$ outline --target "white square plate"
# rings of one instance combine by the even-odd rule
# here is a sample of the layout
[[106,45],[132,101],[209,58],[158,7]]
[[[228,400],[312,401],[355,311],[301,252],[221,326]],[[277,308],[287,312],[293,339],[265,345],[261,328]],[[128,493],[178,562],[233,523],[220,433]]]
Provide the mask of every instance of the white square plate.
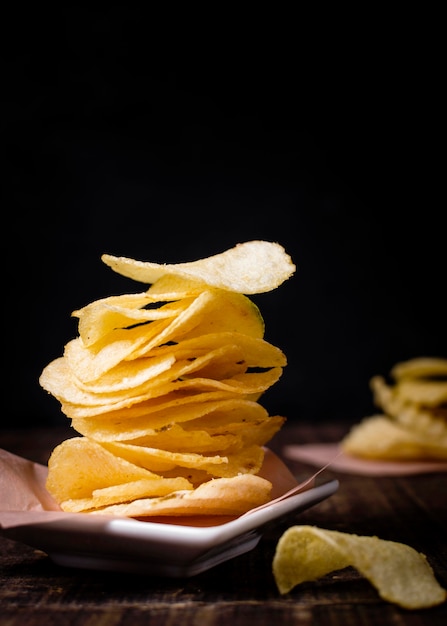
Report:
[[[34,494],[41,492],[46,468],[4,452],[0,459],[4,466],[13,460],[13,472],[24,472],[17,482],[8,480],[2,485],[2,509],[0,513],[0,532],[5,536],[42,550],[57,564],[69,567],[140,573],[173,577],[190,577],[255,548],[261,538],[266,526],[297,514],[332,495],[339,488],[337,479],[309,488],[309,480],[304,484],[303,491],[296,493],[298,483],[283,463],[267,449],[263,475],[273,483],[274,501],[228,521],[220,518],[158,519],[155,521],[144,521],[107,515],[71,514],[47,507],[46,502],[23,511],[6,504],[15,501],[17,491],[8,498],[8,488],[15,489],[24,479],[28,489],[32,478]],[[11,462],[8,467],[11,474]]]

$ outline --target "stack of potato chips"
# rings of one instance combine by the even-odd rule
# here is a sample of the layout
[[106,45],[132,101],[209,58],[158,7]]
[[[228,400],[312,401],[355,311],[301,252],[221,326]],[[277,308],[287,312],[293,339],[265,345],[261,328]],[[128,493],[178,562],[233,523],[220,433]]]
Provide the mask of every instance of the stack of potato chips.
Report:
[[283,425],[283,416],[271,416],[257,400],[280,378],[287,359],[281,350],[264,340],[264,322],[259,309],[246,295],[273,290],[294,273],[295,266],[280,244],[260,241],[242,243],[221,254],[189,263],[162,265],[106,255],[101,259],[119,274],[150,285],[147,291],[104,298],[72,313],[79,319],[79,336],[67,343],[62,356],[49,363],[41,374],[40,385],[60,401],[62,410],[80,435],[66,440],[54,449],[48,463],[47,489],[64,511],[114,514],[135,517],[181,515],[238,515],[269,500],[272,484],[258,474],[263,464],[264,446]]
[[375,404],[381,409],[382,413],[368,417],[353,427],[341,443],[344,452],[358,457],[394,460],[447,460],[447,359],[435,357],[420,357],[396,364],[390,372],[390,383],[382,376],[374,376],[370,382]]

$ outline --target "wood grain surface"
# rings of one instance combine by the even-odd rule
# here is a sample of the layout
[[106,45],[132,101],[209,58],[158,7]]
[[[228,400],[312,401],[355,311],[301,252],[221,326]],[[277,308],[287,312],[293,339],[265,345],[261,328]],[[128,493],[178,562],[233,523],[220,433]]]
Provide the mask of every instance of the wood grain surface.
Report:
[[[381,538],[406,543],[426,555],[441,585],[447,589],[447,474],[429,474],[416,476],[380,478],[339,474],[326,470],[324,479],[337,478],[341,484],[336,494],[286,522],[267,529],[260,542],[254,550],[191,578],[176,579],[67,568],[54,564],[45,553],[0,536],[0,626],[94,625],[153,626],[157,625],[208,626],[280,625],[364,626],[380,624],[384,626],[445,626],[447,622],[447,604],[424,610],[408,611],[382,600],[373,586],[353,568],[334,572],[317,581],[303,584],[282,597],[277,590],[272,573],[272,561],[277,541],[286,528],[294,524],[307,524],[362,535],[376,535]],[[45,464],[53,447],[74,432],[57,429],[30,429],[0,432],[0,448]],[[284,443],[338,441],[346,430],[347,424],[297,424],[283,428],[270,447],[279,454]],[[298,477],[304,477],[314,470],[309,465],[287,462]]]

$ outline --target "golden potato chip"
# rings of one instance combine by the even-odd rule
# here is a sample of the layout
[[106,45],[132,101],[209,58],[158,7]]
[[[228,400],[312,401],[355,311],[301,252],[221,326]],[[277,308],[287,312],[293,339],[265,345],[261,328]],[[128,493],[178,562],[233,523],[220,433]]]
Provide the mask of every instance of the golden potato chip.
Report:
[[411,379],[413,380],[402,380],[396,385],[395,392],[398,398],[400,398],[403,402],[412,403],[427,407],[435,407],[447,403],[447,381],[434,381]]
[[[196,427],[203,427],[212,438],[217,437],[221,437],[225,434],[237,438],[237,446],[255,445],[264,445],[277,433],[285,422],[285,418],[281,416],[267,416],[251,422],[242,418],[239,422],[231,421],[231,414],[220,414],[220,423],[216,425],[215,416],[208,416],[198,419],[197,424],[191,425],[191,428]],[[194,431],[188,429],[190,422],[185,424],[188,433]],[[236,444],[234,442],[231,447],[234,449]]]
[[[240,294],[223,293],[216,290],[208,291],[203,292],[185,309],[173,319],[162,319],[126,328],[116,328],[104,335],[92,345],[86,344],[80,336],[66,344],[64,354],[70,368],[81,382],[89,383],[96,380],[124,360],[135,359],[146,356],[155,348],[173,341],[177,342],[184,337],[195,337],[213,332],[235,332],[262,339],[264,331],[264,323],[257,307],[246,297]],[[86,331],[92,336],[93,332],[90,327]]]
[[447,380],[443,381],[427,380],[414,378],[402,379],[394,385],[389,385],[382,376],[375,376],[370,380],[370,385],[373,392],[375,403],[391,415],[395,416],[402,410],[411,404],[417,405],[420,407],[433,408],[447,403]]
[[199,295],[204,289],[204,282],[190,279],[172,274],[167,274],[162,276],[148,288],[147,293],[152,297],[156,297],[160,300],[164,301],[169,300],[176,300]]
[[394,416],[395,421],[405,428],[412,431],[416,434],[420,433],[425,437],[434,440],[443,445],[447,445],[447,409],[441,408],[436,408],[429,410],[417,406],[411,405],[405,407]]
[[[175,328],[176,332],[171,334],[169,340],[187,339],[218,332],[237,332],[252,337],[263,338],[265,330],[264,320],[256,304],[245,295],[215,289],[208,292],[206,307],[203,305],[200,318],[197,323],[182,327],[180,332]],[[198,314],[194,313],[196,319]],[[151,348],[156,346],[151,344]]]
[[137,261],[132,259],[104,254],[101,259],[116,272],[140,282],[147,284],[152,284],[163,277],[170,274],[191,280],[202,282],[208,285],[244,294],[264,293],[273,290],[290,277],[296,269],[290,257],[278,243],[262,241],[251,241],[239,244],[222,253],[206,258],[191,262],[174,264],[160,264]]
[[188,339],[155,348],[151,351],[151,355],[159,357],[166,355],[175,356],[176,359],[181,359],[197,357],[217,348],[231,345],[236,346],[242,351],[244,360],[247,367],[267,368],[268,367],[279,366],[284,367],[288,363],[285,355],[281,349],[269,343],[260,337],[248,335],[240,332],[232,331],[220,331],[201,335]]
[[158,320],[176,317],[193,302],[193,298],[184,299],[174,302],[164,303],[156,308],[147,308],[151,305],[160,304],[158,298],[152,297],[147,293],[108,297],[91,303],[79,310],[73,311],[72,316],[79,318],[78,328],[83,344],[87,347],[93,345],[109,333],[117,329],[128,328],[136,324],[144,324]]
[[[139,327],[127,330],[118,330],[114,332],[113,342],[96,343],[95,349],[85,347],[80,337],[73,339],[65,345],[63,358],[67,361],[66,365],[76,376],[79,381],[87,383],[95,381],[122,362],[130,359],[137,348],[147,342],[147,337],[143,327]],[[153,322],[166,328],[167,321]]]
[[403,407],[402,400],[397,398],[392,387],[386,383],[385,379],[381,376],[373,376],[370,381],[370,387],[373,394],[373,400],[376,406],[382,409],[387,414],[394,417]]
[[177,517],[192,516],[238,516],[269,501],[272,487],[270,481],[254,474],[244,474],[228,478],[218,478],[206,481],[191,491],[181,490],[160,498],[145,498],[122,504],[108,506],[98,509],[91,509],[90,514],[105,514],[132,517],[140,517],[144,518],[173,516]]
[[[197,452],[201,454],[209,454],[215,452],[225,454],[230,450],[234,450],[240,448],[242,444],[242,440],[240,436],[227,432],[224,434],[212,434],[206,430],[195,429],[197,430],[187,429],[179,424],[173,424],[151,434],[152,429],[148,429],[147,434],[143,434],[139,437],[135,437],[135,433],[131,433],[129,439],[122,439],[123,443],[130,443],[139,446],[145,446],[151,448],[158,448],[166,450],[174,450],[178,452]],[[99,441],[103,440],[103,432],[95,431],[95,439]],[[86,435],[75,423],[73,427],[79,432]],[[116,441],[120,441],[121,436],[120,432]]]
[[125,459],[131,463],[155,473],[164,472],[179,467],[184,467],[200,469],[212,472],[210,468],[220,464],[225,465],[229,462],[227,457],[216,454],[206,456],[198,453],[174,452],[162,449],[117,442],[104,442],[101,445],[115,456]]
[[80,385],[65,359],[59,358],[50,363],[41,374],[40,381],[41,386],[51,393],[63,403],[90,406],[101,405],[109,410],[130,406],[175,390],[194,389],[201,391],[218,389],[247,394],[263,392],[275,383],[282,374],[282,367],[275,367],[262,372],[245,373],[245,363],[240,360],[241,353],[237,347],[231,345],[222,347],[195,359],[176,362],[167,370],[164,362],[157,367],[165,370],[136,387],[120,389],[104,392],[97,386],[93,386],[93,391],[89,392],[87,386]]
[[415,432],[390,419],[385,415],[375,415],[364,419],[359,423],[353,426],[340,444],[343,451],[348,454],[371,459],[408,460],[422,459],[427,460],[447,460],[447,444],[426,436],[419,432]]
[[447,359],[435,357],[419,357],[396,364],[391,370],[391,376],[398,382],[403,379],[416,378],[447,377]]
[[91,498],[84,498],[70,499],[63,502],[61,508],[67,512],[84,512],[93,509],[98,509],[115,504],[120,504],[143,498],[149,498],[164,496],[171,493],[184,490],[193,490],[193,484],[184,477],[167,478],[161,477],[145,479],[93,490]]
[[199,424],[187,422],[182,425],[178,423],[172,423],[159,429],[153,429],[146,425],[146,421],[137,429],[132,429],[130,423],[127,428],[122,424],[98,424],[98,420],[91,424],[91,418],[82,420],[74,419],[72,425],[76,431],[99,442],[120,442],[172,451],[184,452],[193,451],[203,454],[220,451],[226,454],[236,451],[243,447],[251,445],[264,445],[278,432],[286,419],[279,416],[268,416],[256,421],[242,420],[238,422],[225,422],[230,418],[223,410],[220,414],[222,422],[220,426],[210,425],[199,419]]
[[90,497],[93,490],[142,479],[158,478],[157,475],[110,453],[101,445],[84,437],[75,437],[64,441],[54,449],[48,462],[48,469],[47,488],[57,501],[63,501],[74,497],[79,498]]
[[[141,415],[131,418],[124,418],[119,415],[115,417],[109,414],[107,418],[99,417],[77,418],[72,419],[72,425],[77,431],[98,441],[130,441],[138,439],[142,440],[151,438],[155,440],[159,437],[165,438],[168,433],[172,433],[173,426],[178,426],[177,432],[182,433],[184,438],[196,430],[209,432],[211,438],[232,432],[238,432],[248,425],[246,437],[251,437],[261,444],[257,430],[263,429],[266,422],[271,422],[277,429],[279,418],[270,417],[267,412],[260,404],[243,398],[207,399],[203,396],[198,399],[193,396],[183,403],[163,405],[159,411],[148,411],[145,415]],[[178,445],[177,437],[172,436],[172,446]],[[184,426],[182,430],[180,423]]]
[[264,456],[264,450],[258,445],[247,446],[237,452],[223,456],[218,454],[206,455],[196,453],[176,452],[160,449],[115,442],[108,442],[101,445],[113,454],[149,471],[159,473],[179,467],[183,467],[204,470],[212,477],[229,477],[244,473],[255,473],[260,470]]
[[190,403],[203,402],[235,398],[241,395],[237,393],[231,393],[225,390],[211,391],[207,391],[199,393],[178,390],[174,390],[156,397],[150,398],[139,403],[128,407],[121,407],[109,409],[107,406],[100,406],[92,407],[62,402],[62,408],[64,413],[67,417],[78,418],[96,418],[103,421],[108,420],[124,420],[132,418],[141,417],[155,411],[159,411]]
[[374,536],[362,536],[323,529],[313,526],[304,525],[289,527],[279,539],[274,556],[272,567],[276,584],[281,594],[285,594],[301,583],[316,580],[332,572],[352,566],[374,586],[382,599],[408,609],[422,609],[439,605],[447,600],[447,592],[439,584],[429,563],[424,555],[405,544],[380,539]]
[[[128,405],[144,399],[148,391],[154,387],[160,387],[187,377],[191,373],[204,368],[212,362],[221,360],[228,368],[230,359],[237,360],[240,356],[239,350],[235,356],[233,346],[225,346],[193,360],[184,360],[176,362],[174,356],[166,356],[151,362],[151,359],[139,359],[137,364],[132,362],[119,364],[100,379],[89,385],[80,382],[70,367],[68,361],[62,357],[53,361],[44,370],[41,376],[41,385],[62,401],[91,406],[98,404],[104,405],[115,404],[124,399],[130,400]],[[235,371],[240,372],[240,365]],[[143,370],[139,373],[138,366]],[[233,354],[229,358],[230,350]],[[151,397],[150,393],[147,398]]]
[[104,336],[92,346],[85,346],[81,337],[69,342],[65,348],[64,355],[68,360],[71,368],[75,371],[78,378],[84,382],[94,381],[122,361],[146,355],[153,348],[173,340],[192,330],[202,319],[210,313],[215,304],[216,295],[209,291],[204,291],[185,309],[178,315],[173,318],[156,320],[148,324],[141,324],[127,328],[118,328]]

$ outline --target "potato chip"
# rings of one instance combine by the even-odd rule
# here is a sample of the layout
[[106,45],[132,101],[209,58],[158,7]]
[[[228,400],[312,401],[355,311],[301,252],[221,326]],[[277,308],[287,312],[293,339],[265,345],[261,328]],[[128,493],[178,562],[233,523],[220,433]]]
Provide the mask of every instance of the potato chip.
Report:
[[188,452],[176,452],[144,446],[113,442],[102,444],[104,448],[113,454],[130,462],[139,467],[143,467],[152,472],[164,472],[179,467],[199,469],[207,472],[210,477],[229,477],[240,474],[249,473],[256,473],[260,470],[264,456],[264,451],[259,445],[246,446],[237,452],[224,456],[217,453],[210,455]]
[[397,386],[394,387],[386,383],[384,378],[380,376],[376,376],[371,379],[370,384],[373,394],[375,404],[382,409],[387,415],[408,428],[423,432],[427,435],[434,437],[443,437],[447,439],[447,410],[441,406],[433,405],[435,406],[425,405],[414,401],[414,396],[411,398],[405,396],[405,388],[397,391]]
[[392,420],[387,415],[375,415],[364,419],[352,427],[341,443],[341,447],[344,452],[351,455],[372,459],[405,460],[447,460],[447,443],[428,437],[420,432],[415,432]]
[[[64,354],[70,368],[75,372],[78,379],[86,383],[94,381],[124,360],[135,359],[146,356],[155,348],[186,337],[195,337],[213,332],[236,332],[257,338],[262,338],[264,333],[264,323],[257,307],[244,295],[204,290],[191,304],[172,319],[162,319],[126,328],[115,328],[95,341],[94,345],[86,344],[80,336],[66,344]],[[93,332],[90,327],[84,331],[91,336]]]
[[151,284],[147,292],[152,297],[157,297],[158,300],[169,301],[181,299],[189,297],[194,297],[200,294],[204,289],[204,284],[200,281],[179,276],[172,274],[167,274],[160,277],[155,283]]
[[[251,422],[244,418],[237,422],[231,421],[231,414],[220,414],[221,419],[220,424],[216,425],[215,416],[207,417],[197,420],[198,423],[190,427],[203,427],[212,438],[230,435],[238,440],[238,444],[233,443],[231,447],[235,450],[235,446],[245,446],[253,444],[260,445],[266,444],[280,429],[285,422],[285,418],[281,416],[271,416],[267,415],[263,418]],[[185,429],[188,429],[190,423],[185,423]],[[194,430],[187,430],[187,433],[194,433]]]
[[[72,316],[79,318],[78,328],[83,344],[87,347],[93,345],[109,333],[117,329],[128,328],[136,324],[146,324],[150,322],[176,317],[193,302],[193,298],[183,299],[179,302],[167,303],[160,304],[159,299],[144,293],[119,296],[114,296],[96,301],[79,310],[73,311]],[[146,308],[152,305],[158,305],[157,308]]]
[[220,465],[226,465],[228,462],[228,458],[219,454],[205,455],[194,452],[176,452],[158,448],[153,448],[118,442],[106,442],[101,445],[115,456],[125,459],[139,467],[143,467],[152,472],[158,473],[167,471],[179,467],[202,469],[212,474],[215,466]]
[[124,407],[112,408],[110,411],[107,406],[99,406],[95,407],[78,405],[66,402],[62,402],[62,408],[65,415],[74,418],[96,418],[102,420],[122,420],[144,416],[154,411],[158,411],[169,408],[196,402],[205,402],[218,400],[235,398],[241,395],[223,390],[214,391],[207,391],[199,393],[177,390],[145,400],[135,405]]
[[145,479],[93,490],[91,498],[84,498],[72,499],[64,501],[62,508],[67,512],[84,512],[91,509],[99,509],[103,507],[139,499],[142,498],[151,498],[163,496],[179,491],[189,490],[193,490],[193,484],[185,478],[180,476],[173,478],[166,478],[158,477],[155,479]]
[[445,380],[447,376],[447,359],[436,357],[420,357],[397,363],[391,370],[391,376],[397,381],[410,378],[421,378],[444,377]]
[[115,328],[111,337],[109,332],[98,342],[94,346],[86,347],[80,337],[67,344],[64,354],[79,379],[85,382],[94,381],[122,361],[145,355],[153,348],[173,340],[192,330],[202,319],[210,313],[210,308],[214,307],[216,298],[215,294],[209,291],[204,291],[185,309],[173,319],[156,320],[149,324],[142,324],[128,328]]
[[114,456],[99,444],[84,437],[75,437],[66,440],[60,444],[53,450],[48,463],[48,469],[47,488],[58,501],[63,501],[74,497],[79,498],[90,497],[93,490],[142,479],[157,478],[159,477],[148,470],[130,463],[122,458]]
[[[176,363],[168,370],[160,373],[136,388],[122,389],[107,393],[89,392],[79,386],[71,371],[67,366],[67,362],[62,358],[57,359],[47,366],[41,376],[40,382],[43,387],[63,403],[67,403],[94,407],[101,404],[108,411],[137,404],[146,400],[178,390],[186,389],[199,391],[214,390],[222,390],[242,394],[250,394],[264,392],[277,381],[282,374],[282,368],[276,367],[263,372],[257,372],[249,373],[243,372],[232,375],[228,371],[228,378],[218,379],[205,376],[209,373],[203,368],[215,358],[214,365],[221,359],[228,369],[234,361],[225,362],[229,357],[230,352],[234,355],[234,349],[230,346],[217,350],[193,361],[183,361]],[[194,372],[199,375],[193,377]],[[241,365],[238,369],[244,369]]]
[[412,378],[406,379],[402,379],[397,383],[393,385],[388,385],[383,377],[379,376],[375,376],[370,380],[370,385],[374,395],[375,403],[391,414],[396,415],[407,406],[414,403],[420,407],[433,408],[447,403],[447,381],[438,381]]
[[427,407],[435,407],[447,403],[447,382],[420,380],[412,379],[414,380],[401,380],[396,386],[396,394],[403,402],[412,403]]
[[[234,450],[240,448],[242,444],[242,438],[236,434],[226,432],[223,434],[212,434],[206,430],[202,429],[189,430],[179,424],[174,423],[167,427],[152,434],[152,429],[147,429],[147,434],[136,437],[134,432],[121,434],[119,431],[115,441],[121,441],[139,446],[143,446],[151,448],[158,448],[166,450],[174,450],[180,452],[197,452],[201,454],[207,454],[218,452],[225,454],[229,450]],[[72,425],[79,433],[86,435],[87,429],[83,429],[76,420]],[[100,441],[104,441],[104,434],[97,429],[94,434],[96,440]],[[129,437],[125,439],[120,439],[125,435]]]
[[166,345],[155,348],[151,351],[151,355],[159,357],[166,354],[174,356],[178,359],[191,358],[203,355],[211,350],[230,345],[236,346],[242,350],[245,363],[247,367],[251,367],[264,368],[276,366],[285,367],[287,363],[286,357],[281,349],[269,343],[260,337],[248,335],[241,332],[231,331],[223,331],[204,334],[188,339],[182,340],[173,344]]
[[415,434],[420,433],[424,436],[432,440],[436,440],[444,445],[447,445],[447,409],[443,408],[437,408],[430,410],[415,406],[407,406],[398,413],[395,417],[395,421]]
[[132,517],[148,518],[153,517],[215,516],[238,516],[269,501],[272,487],[270,481],[254,474],[243,474],[229,478],[220,478],[206,481],[191,491],[181,490],[160,498],[145,498],[126,503],[90,510],[90,514],[105,514]]
[[[224,429],[227,422],[239,419],[245,423],[257,423],[269,416],[267,412],[260,404],[241,398],[209,398],[208,394],[201,394],[193,395],[188,398],[181,398],[179,402],[174,401],[160,404],[158,409],[148,409],[146,413],[129,417],[123,416],[123,411],[117,411],[117,416],[110,412],[106,418],[102,417],[74,418],[72,423],[75,428],[87,436],[93,437],[97,440],[112,441],[124,441],[141,437],[145,435],[154,436],[165,431],[174,424],[178,425],[187,422],[193,427],[204,428],[209,422],[209,416],[217,413],[223,415]],[[206,424],[202,424],[201,418],[207,416]]]
[[316,580],[332,572],[352,566],[374,586],[382,599],[409,610],[429,608],[442,604],[447,598],[447,591],[440,586],[425,556],[406,544],[380,539],[375,536],[361,536],[306,525],[289,527],[279,539],[274,556],[272,565],[275,581],[281,594],[285,594],[301,583]]
[[137,261],[132,259],[104,254],[101,259],[116,272],[142,283],[152,284],[164,276],[171,274],[175,276],[202,282],[208,285],[244,294],[264,293],[275,289],[292,275],[296,269],[290,257],[278,243],[262,241],[251,241],[239,244],[223,253],[193,262],[174,264],[160,264]]

